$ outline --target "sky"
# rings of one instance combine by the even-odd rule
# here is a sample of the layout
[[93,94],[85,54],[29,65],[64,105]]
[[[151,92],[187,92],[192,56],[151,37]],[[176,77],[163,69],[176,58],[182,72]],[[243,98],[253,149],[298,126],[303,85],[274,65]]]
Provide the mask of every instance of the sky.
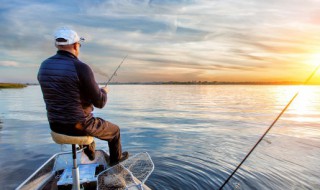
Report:
[[[86,39],[82,45],[79,59],[90,66],[94,72],[97,82],[102,82],[108,79],[126,55],[129,55],[119,70],[113,82],[147,82],[170,81],[218,81],[239,82],[250,81],[261,82],[284,81],[304,81],[320,62],[320,0],[270,0],[266,1],[256,0],[148,0],[67,0],[48,1],[40,0],[0,0],[0,82],[37,82],[36,76],[41,62],[56,53],[53,38],[54,31],[61,27],[68,27],[75,30],[78,34]],[[320,81],[319,72],[314,77]]]

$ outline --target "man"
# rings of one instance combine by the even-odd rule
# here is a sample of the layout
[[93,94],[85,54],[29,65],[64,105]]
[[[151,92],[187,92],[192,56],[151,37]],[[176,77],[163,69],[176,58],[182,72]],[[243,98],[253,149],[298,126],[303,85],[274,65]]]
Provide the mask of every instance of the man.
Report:
[[[42,62],[41,66],[38,73],[38,80],[40,84],[47,111],[47,115],[51,130],[57,133],[73,136],[82,136],[89,135],[109,142],[108,143],[110,156],[110,165],[114,165],[128,157],[128,152],[122,152],[120,136],[120,130],[118,126],[112,123],[97,117],[93,117],[93,107],[103,108],[107,101],[108,87],[99,88],[96,82],[92,71],[89,66],[82,62],[78,59],[81,43],[84,39],[79,37],[75,31],[67,28],[62,28],[55,32],[55,45],[58,50],[56,54]],[[95,142],[85,148],[84,151],[90,160],[94,160]]]

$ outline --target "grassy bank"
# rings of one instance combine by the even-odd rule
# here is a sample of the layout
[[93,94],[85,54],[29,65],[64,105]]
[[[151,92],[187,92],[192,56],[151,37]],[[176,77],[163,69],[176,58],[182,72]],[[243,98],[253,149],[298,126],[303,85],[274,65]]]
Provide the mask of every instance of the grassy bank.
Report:
[[16,83],[0,83],[0,89],[5,88],[23,88],[27,86],[28,85]]

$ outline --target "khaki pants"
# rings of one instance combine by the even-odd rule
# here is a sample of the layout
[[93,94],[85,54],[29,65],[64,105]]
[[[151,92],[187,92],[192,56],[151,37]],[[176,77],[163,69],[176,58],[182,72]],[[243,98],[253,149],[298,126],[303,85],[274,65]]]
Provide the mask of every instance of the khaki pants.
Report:
[[122,150],[120,134],[120,128],[116,125],[110,122],[106,121],[101,118],[97,117],[90,117],[92,118],[86,120],[83,127],[86,132],[91,136],[98,138],[102,140],[108,141],[109,150],[110,158],[110,163],[114,163],[120,160],[122,154]]

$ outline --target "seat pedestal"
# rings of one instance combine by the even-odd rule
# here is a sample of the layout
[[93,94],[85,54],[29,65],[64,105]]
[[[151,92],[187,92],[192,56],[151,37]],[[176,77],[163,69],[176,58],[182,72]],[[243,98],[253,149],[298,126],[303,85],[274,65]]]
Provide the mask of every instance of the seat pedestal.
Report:
[[81,145],[88,145],[92,143],[93,141],[93,137],[89,136],[70,136],[62,134],[56,133],[52,131],[51,134],[53,140],[58,144],[71,144],[72,146],[72,152],[73,162],[72,175],[73,181],[72,190],[80,190],[80,184],[79,169],[77,164],[76,145],[76,144]]

